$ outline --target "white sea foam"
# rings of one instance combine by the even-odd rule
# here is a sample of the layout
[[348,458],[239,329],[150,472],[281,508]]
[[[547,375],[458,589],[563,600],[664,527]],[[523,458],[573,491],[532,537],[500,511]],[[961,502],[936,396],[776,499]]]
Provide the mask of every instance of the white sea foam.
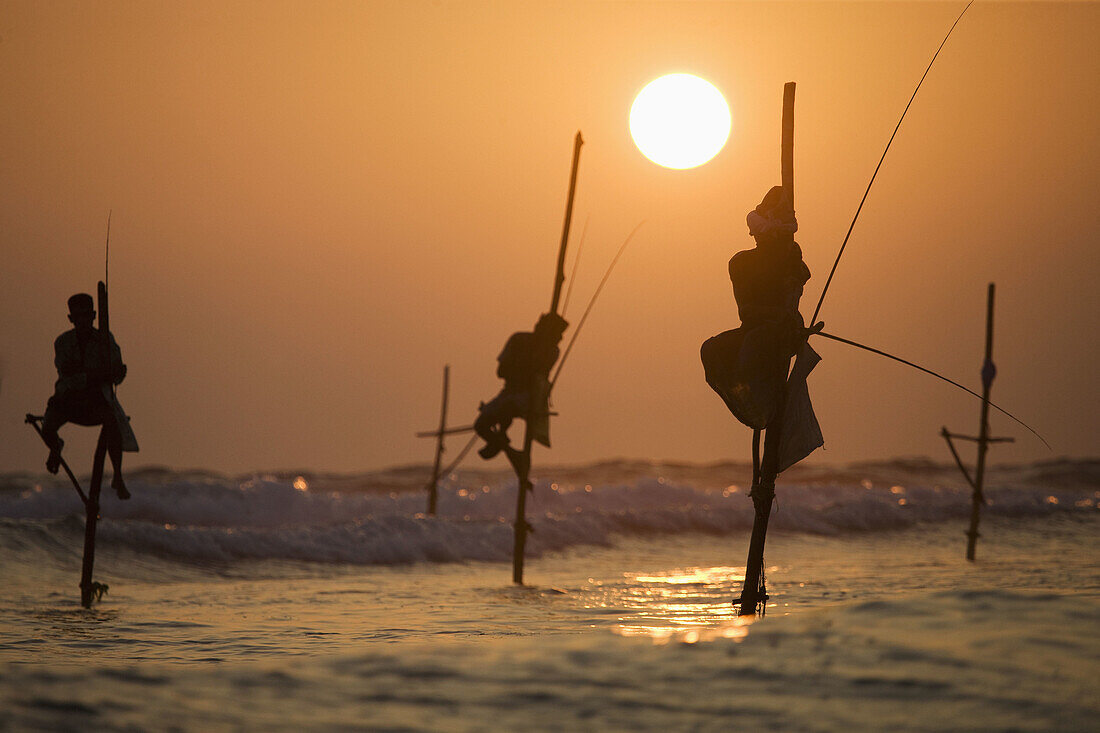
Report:
[[[121,503],[104,489],[100,538],[113,546],[183,561],[220,562],[249,559],[280,559],[328,563],[381,564],[509,559],[516,490],[514,480],[504,472],[461,472],[441,482],[438,516],[425,517],[424,468],[410,468],[347,476],[276,474],[235,478],[194,472],[138,471],[129,480],[134,499]],[[532,555],[579,545],[607,545],[616,536],[700,532],[723,535],[751,528],[753,509],[744,484],[727,484],[730,476],[746,475],[744,465],[691,466],[630,462],[616,462],[576,468],[544,469],[528,504],[527,517],[535,529],[528,548]],[[946,467],[919,461],[900,461],[832,469],[811,467],[785,475],[779,484],[771,527],[776,530],[828,535],[903,528],[919,523],[961,519],[969,512],[970,492]],[[988,515],[1036,518],[1056,513],[1092,513],[1100,502],[1098,461],[1063,461],[1002,468],[990,474]],[[83,513],[73,489],[54,477],[0,475],[0,540],[11,549],[26,544],[59,552],[80,529],[80,523],[65,518]]]

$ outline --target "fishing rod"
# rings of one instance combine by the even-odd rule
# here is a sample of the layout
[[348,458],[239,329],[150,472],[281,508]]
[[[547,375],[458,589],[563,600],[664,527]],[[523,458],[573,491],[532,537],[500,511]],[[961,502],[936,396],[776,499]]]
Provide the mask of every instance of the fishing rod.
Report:
[[607,269],[588,303],[559,362],[553,377],[550,381],[550,391],[552,391],[557,381],[563,366],[595,302],[611,274],[615,266],[633,237],[645,222],[644,220],[633,229],[620,247]]
[[[970,0],[957,17],[938,47],[921,77],[903,111],[871,177],[847,231],[815,308],[810,324],[816,324],[823,302],[852,232],[878,173],[904,119],[930,70],[955,29],[974,1]],[[882,351],[845,339],[825,333],[817,329],[818,335],[881,355],[912,367],[941,379],[980,399],[981,396],[943,375]],[[1050,445],[1037,431],[1010,413],[990,401],[990,405],[1024,427],[1035,436],[1050,450]]]
[[[818,335],[828,339],[842,343],[882,356],[901,363],[938,378],[979,399],[983,399],[981,395],[971,390],[957,382],[941,374],[904,359],[875,348],[822,331],[817,331],[814,335]],[[1012,414],[990,401],[989,405],[1027,429],[1050,449],[1049,443],[1033,428]]]
[[440,472],[439,476],[447,476],[459,465],[474,445],[480,436],[473,435],[455,459],[445,468]]
[[875,169],[848,229],[809,323],[815,324],[825,297],[836,270],[867,197],[895,137],[907,113],[937,57],[957,25],[974,1],[970,1],[956,19],[933,56],[899,119],[897,124]]
[[561,309],[561,316],[564,320],[574,285],[582,251],[586,236],[589,221],[589,217],[586,216],[585,222],[582,229],[582,233],[579,240],[575,257],[564,299]]
[[[108,284],[109,278],[109,249],[110,227],[113,210],[109,210],[105,248],[105,265],[104,280],[98,283],[97,291],[99,311],[99,329],[107,355],[113,354],[117,349],[110,331],[110,317]],[[119,404],[117,399],[116,384],[113,378],[103,385],[103,393],[115,414],[122,439],[123,451],[136,452],[140,449],[130,424],[130,419]],[[108,360],[113,364],[113,358],[108,355]]]
[[[109,294],[109,245],[111,222],[113,209],[109,210],[106,232],[104,267],[103,301],[100,305],[100,323],[106,325],[105,332],[109,327],[109,316],[107,306]],[[106,341],[108,353],[110,352],[110,334],[102,336]],[[112,396],[116,394],[115,386],[113,381],[109,387]]]
[[551,306],[548,312],[557,314],[561,289],[565,279],[564,272],[564,265],[574,204],[580,153],[584,141],[579,129],[575,136],[567,203],[559,249],[553,294]]
[[[815,308],[810,324],[817,324],[817,319],[829,288],[852,232],[879,171],[903,121],[930,70],[958,24],[975,0],[970,0],[957,17],[938,47],[921,77],[903,111],[871,177],[847,231]],[[878,354],[920,370],[947,382],[980,399],[981,396],[958,383],[942,375],[908,361],[879,350],[820,331],[816,333],[827,338]],[[993,407],[1027,429],[1050,449],[1050,445],[1036,430],[994,403],[990,402]]]
[[111,221],[113,210],[109,210],[106,234],[104,269],[104,282],[105,286],[109,286],[109,244]]

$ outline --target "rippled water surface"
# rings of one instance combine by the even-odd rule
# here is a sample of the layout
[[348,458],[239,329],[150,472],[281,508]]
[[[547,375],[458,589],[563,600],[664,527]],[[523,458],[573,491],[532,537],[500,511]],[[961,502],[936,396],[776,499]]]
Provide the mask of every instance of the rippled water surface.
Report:
[[[527,564],[527,587],[513,587],[507,555],[511,529],[499,516],[515,496],[506,479],[479,474],[449,482],[440,519],[415,516],[423,495],[401,486],[301,476],[240,479],[183,477],[147,479],[146,498],[125,506],[106,503],[95,577],[110,586],[106,598],[89,612],[76,605],[82,523],[61,488],[27,477],[0,489],[0,583],[0,704],[13,728],[286,729],[321,727],[412,730],[571,729],[729,730],[732,725],[813,730],[861,729],[1092,730],[1100,712],[1095,679],[1100,679],[1100,521],[1090,465],[1004,468],[1010,478],[983,519],[977,564],[963,561],[966,496],[926,466],[812,474],[781,488],[766,559],[770,604],[765,619],[749,624],[735,618],[731,600],[739,591],[748,536],[741,487],[720,480],[730,468],[623,467],[623,481],[586,482],[584,470],[541,484],[531,505],[537,543]],[[248,499],[272,503],[252,513]]]

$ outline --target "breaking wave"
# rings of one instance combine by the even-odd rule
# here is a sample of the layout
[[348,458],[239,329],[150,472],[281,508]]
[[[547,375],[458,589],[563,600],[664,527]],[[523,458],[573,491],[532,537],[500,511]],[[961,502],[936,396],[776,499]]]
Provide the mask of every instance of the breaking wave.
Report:
[[[99,536],[105,547],[178,561],[207,564],[257,560],[390,565],[415,562],[504,561],[510,559],[516,488],[511,474],[500,471],[458,471],[441,482],[438,515],[425,517],[427,468],[413,466],[359,474],[341,475],[286,472],[232,477],[200,471],[138,470],[128,478],[134,498],[122,504],[105,488]],[[722,535],[748,531],[752,522],[752,506],[747,497],[749,466],[736,463],[701,465],[622,460],[572,467],[543,468],[527,508],[534,531],[528,544],[531,556],[579,545],[610,545],[616,536],[700,532]],[[837,467],[797,467],[780,478],[771,526],[774,530],[828,535],[904,528],[919,523],[963,519],[969,513],[970,493],[954,467],[918,458]],[[0,550],[70,557],[83,531],[82,508],[71,486],[54,477],[0,474]],[[1100,501],[1100,460],[1063,460],[995,467],[988,473],[988,514],[1020,518],[1095,513]]]

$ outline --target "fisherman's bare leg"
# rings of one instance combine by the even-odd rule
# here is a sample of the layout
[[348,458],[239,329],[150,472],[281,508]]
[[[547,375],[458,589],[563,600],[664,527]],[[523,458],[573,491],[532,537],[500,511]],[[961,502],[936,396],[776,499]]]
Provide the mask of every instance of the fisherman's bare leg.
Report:
[[48,403],[42,423],[42,435],[50,450],[46,465],[48,472],[52,474],[58,473],[61,459],[61,451],[65,442],[60,438],[58,432],[61,426],[65,424],[66,420],[62,411],[55,400],[51,398]]
[[128,500],[131,496],[124,483],[122,472],[122,442],[121,433],[113,414],[109,418],[104,420],[104,427],[107,443],[107,449],[113,471],[112,486],[115,490],[120,500]]
[[498,416],[482,415],[475,423],[475,429],[478,434],[487,444],[479,451],[479,455],[486,460],[494,457],[503,450],[509,450],[510,442],[507,431],[513,421],[509,418],[493,419]]
[[502,391],[496,398],[481,406],[479,415],[474,424],[475,431],[487,444],[478,452],[481,457],[487,460],[494,457],[503,450],[510,450],[510,442],[507,431],[515,418],[521,416],[525,408],[526,400],[524,395]]

